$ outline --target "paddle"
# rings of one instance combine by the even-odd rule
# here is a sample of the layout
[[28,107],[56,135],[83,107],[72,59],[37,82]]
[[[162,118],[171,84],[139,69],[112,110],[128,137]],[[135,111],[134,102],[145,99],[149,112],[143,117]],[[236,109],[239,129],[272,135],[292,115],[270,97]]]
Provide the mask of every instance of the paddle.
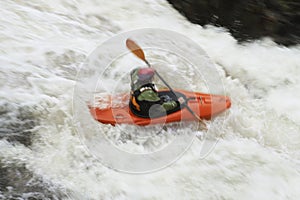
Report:
[[[145,62],[148,66],[148,67],[152,68],[151,67],[150,63],[146,60],[145,55],[141,47],[138,46],[133,40],[129,39],[126,40],[126,45],[129,50],[139,58]],[[203,127],[207,130],[206,124],[203,121],[188,105],[185,101],[183,104],[192,115],[200,122]],[[176,95],[174,91],[168,83],[161,77],[159,73],[155,70],[155,73],[160,79],[169,89],[176,97]]]

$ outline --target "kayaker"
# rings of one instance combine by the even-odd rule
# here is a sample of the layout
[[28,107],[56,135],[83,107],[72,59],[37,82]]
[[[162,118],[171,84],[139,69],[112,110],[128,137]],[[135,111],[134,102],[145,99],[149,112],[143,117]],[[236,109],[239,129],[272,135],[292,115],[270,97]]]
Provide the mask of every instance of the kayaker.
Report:
[[[178,103],[167,96],[159,97],[156,86],[153,83],[155,72],[154,68],[136,68],[130,72],[131,77],[131,90],[130,107],[133,113],[139,116],[147,117],[151,117],[160,116],[167,113],[180,105]],[[150,114],[148,113],[151,108]]]

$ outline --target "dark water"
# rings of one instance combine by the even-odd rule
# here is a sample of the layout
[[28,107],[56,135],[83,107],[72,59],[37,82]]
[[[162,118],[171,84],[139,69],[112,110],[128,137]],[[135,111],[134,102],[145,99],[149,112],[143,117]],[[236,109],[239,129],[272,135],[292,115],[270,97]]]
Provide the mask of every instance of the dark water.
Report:
[[[42,178],[37,176],[27,168],[25,164],[21,163],[2,160],[0,156],[0,199],[19,199],[31,200],[38,199],[42,200],[47,199],[60,199],[65,196],[66,196],[64,192],[56,186],[54,187],[51,183],[45,182]],[[37,114],[37,109],[31,106],[27,106],[10,103],[2,103],[0,106],[0,138],[2,141],[6,141],[13,145],[23,145],[31,149],[32,140],[34,133],[33,128],[39,124],[39,117]]]
[[285,45],[295,45],[300,43],[300,16],[299,12],[300,8],[300,2],[297,0],[263,0],[259,1],[249,0],[233,0],[229,1],[223,0],[189,0],[185,1],[177,0],[168,0],[180,13],[187,17],[187,19],[194,23],[202,25],[212,24],[217,26],[226,27],[237,40],[241,42],[251,40],[259,39],[263,37],[271,37],[277,43]]
[[8,103],[4,103],[0,104],[0,139],[4,139],[10,142],[14,143],[18,143],[22,144],[26,146],[30,146],[31,144],[31,140],[32,134],[31,130],[37,125],[39,120],[35,117],[33,112],[31,112],[32,108],[28,106],[21,106],[16,104]]
[[26,168],[25,164],[15,164],[17,163],[12,164],[4,163],[0,159],[0,199],[12,199],[16,200],[18,199],[33,200],[40,199],[38,200],[51,199],[60,199],[66,196],[60,189],[50,184],[45,182],[40,178],[36,177],[33,173]]

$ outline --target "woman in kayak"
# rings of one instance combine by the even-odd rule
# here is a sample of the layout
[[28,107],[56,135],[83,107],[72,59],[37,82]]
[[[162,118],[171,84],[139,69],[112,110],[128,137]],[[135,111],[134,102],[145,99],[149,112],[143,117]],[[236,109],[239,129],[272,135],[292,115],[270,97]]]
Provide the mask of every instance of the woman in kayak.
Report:
[[131,78],[131,96],[129,105],[132,112],[138,116],[143,117],[155,117],[164,115],[168,113],[178,107],[179,107],[179,103],[173,100],[168,96],[159,97],[157,90],[155,86],[152,82],[154,77],[155,71],[153,68],[136,68],[130,72]]

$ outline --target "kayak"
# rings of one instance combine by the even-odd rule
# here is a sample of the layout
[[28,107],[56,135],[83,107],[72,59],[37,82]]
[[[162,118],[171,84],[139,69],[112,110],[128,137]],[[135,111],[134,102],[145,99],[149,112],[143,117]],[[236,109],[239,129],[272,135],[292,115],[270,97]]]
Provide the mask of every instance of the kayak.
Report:
[[[94,119],[104,124],[109,124],[113,125],[120,124],[131,124],[143,126],[153,124],[162,124],[174,122],[185,121],[195,121],[197,120],[188,110],[185,106],[178,103],[179,108],[170,113],[165,115],[152,118],[142,116],[138,116],[132,112],[129,106],[129,102],[130,96],[128,93],[124,94],[111,95],[106,93],[102,93],[100,94],[95,94],[92,102],[88,105],[90,112]],[[229,97],[221,95],[208,94],[197,92],[193,92],[182,90],[174,90],[176,96],[168,90],[160,90],[158,92],[159,96],[167,95],[176,101],[179,97],[183,97],[185,101],[192,111],[202,119],[208,120],[230,108],[231,104],[231,101]]]

